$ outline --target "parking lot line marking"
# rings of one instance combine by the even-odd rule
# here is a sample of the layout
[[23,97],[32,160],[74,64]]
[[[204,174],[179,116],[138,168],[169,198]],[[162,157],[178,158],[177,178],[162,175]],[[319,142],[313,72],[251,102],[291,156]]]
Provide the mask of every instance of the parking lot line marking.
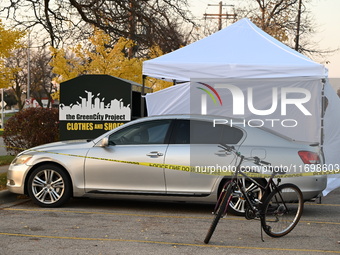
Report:
[[169,218],[184,218],[203,219],[209,219],[212,217],[204,216],[186,216],[166,215],[159,215],[139,214],[122,213],[104,212],[94,212],[82,211],[62,210],[42,209],[28,209],[10,208],[5,208],[1,210],[12,211],[23,211],[42,212],[54,212],[67,213],[86,214],[92,214],[111,215],[129,216],[142,217],[150,217]]
[[[86,214],[91,214],[108,215],[127,216],[140,217],[144,217],[165,218],[171,218],[196,219],[206,219],[211,220],[213,216],[193,216],[165,215],[161,215],[141,214],[121,213],[105,212],[95,212],[81,211],[63,210],[43,209],[30,209],[10,208],[0,208],[0,210],[11,211],[22,211],[43,212],[56,212],[65,213]],[[228,216],[221,219],[224,220],[237,220],[246,221],[246,219],[244,218],[238,217]]]
[[0,233],[0,235],[7,236],[25,237],[34,238],[44,238],[55,239],[74,240],[97,241],[119,242],[123,242],[153,244],[169,245],[178,246],[188,246],[197,247],[216,248],[234,249],[251,250],[260,250],[283,251],[307,252],[311,253],[315,252],[320,253],[327,253],[340,254],[340,251],[326,250],[304,249],[282,248],[261,247],[257,247],[251,246],[250,247],[244,246],[238,246],[220,245],[192,243],[181,243],[161,241],[141,240],[118,239],[102,238],[80,237],[55,236],[33,235],[25,234],[11,233]]
[[300,220],[299,223],[304,223],[317,224],[321,224],[336,225],[340,225],[340,222],[330,222],[314,221]]
[[[0,209],[0,210],[13,211],[22,211],[43,212],[56,212],[65,213],[86,214],[111,215],[123,216],[144,217],[165,218],[176,218],[181,219],[179,218],[188,219],[204,219],[211,220],[213,216],[189,216],[167,215],[161,215],[139,214],[120,213],[106,212],[96,212],[80,211],[64,210],[42,209],[30,209],[10,208],[3,208],[5,209]],[[316,221],[304,220],[300,220],[299,223],[321,224],[336,225],[340,225],[340,222],[328,222]],[[222,218],[222,220],[228,220],[247,221],[247,219],[240,217],[227,216],[227,217]]]
[[305,205],[320,206],[333,206],[337,207],[340,206],[340,204],[324,204],[310,203],[305,203]]

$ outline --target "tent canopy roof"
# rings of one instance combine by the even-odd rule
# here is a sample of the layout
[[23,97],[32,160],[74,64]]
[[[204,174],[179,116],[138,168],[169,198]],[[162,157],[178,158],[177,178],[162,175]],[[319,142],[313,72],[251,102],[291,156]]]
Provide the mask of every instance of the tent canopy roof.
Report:
[[243,19],[218,32],[175,51],[151,60],[145,61],[143,65],[143,75],[170,80],[187,81],[198,78],[261,78],[308,77],[323,78],[327,76],[327,70],[323,65],[313,62],[312,60],[290,48],[264,32],[247,19]]

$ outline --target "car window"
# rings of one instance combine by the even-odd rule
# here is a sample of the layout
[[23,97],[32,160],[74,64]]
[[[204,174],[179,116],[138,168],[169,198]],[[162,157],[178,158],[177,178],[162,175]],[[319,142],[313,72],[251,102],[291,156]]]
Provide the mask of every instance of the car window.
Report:
[[109,138],[109,145],[117,145],[140,144],[164,144],[170,126],[171,120],[156,120],[154,121],[149,121],[135,124],[127,127],[111,134]]
[[189,120],[178,120],[175,126],[174,134],[172,139],[172,143],[177,144],[221,144],[219,143],[228,144],[236,144],[243,138],[243,133],[240,129],[226,125],[219,125],[213,126],[212,122],[205,121]]

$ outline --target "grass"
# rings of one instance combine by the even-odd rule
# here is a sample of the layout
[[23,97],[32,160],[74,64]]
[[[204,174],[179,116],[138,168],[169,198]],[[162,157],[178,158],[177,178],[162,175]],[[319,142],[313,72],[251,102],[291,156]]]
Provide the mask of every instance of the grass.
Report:
[[[4,156],[0,156],[0,166],[7,165],[9,165],[14,158],[16,156],[6,155]],[[7,175],[7,173],[0,173],[0,190],[2,190],[6,189]]]
[[5,156],[0,156],[0,166],[7,165],[9,165],[15,157],[16,156],[8,155],[3,155]]

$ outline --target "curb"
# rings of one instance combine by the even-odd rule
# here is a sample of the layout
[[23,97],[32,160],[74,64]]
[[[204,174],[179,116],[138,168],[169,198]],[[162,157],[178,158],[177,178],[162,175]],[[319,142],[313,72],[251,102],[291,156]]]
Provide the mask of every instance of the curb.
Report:
[[10,201],[16,200],[16,198],[17,194],[12,193],[8,190],[3,190],[1,191],[0,192],[0,206],[5,203],[12,202]]
[[1,191],[0,192],[0,208],[4,208],[13,206],[14,205],[28,201],[30,199],[24,199],[18,198],[19,194],[12,193],[8,190],[3,190]]

